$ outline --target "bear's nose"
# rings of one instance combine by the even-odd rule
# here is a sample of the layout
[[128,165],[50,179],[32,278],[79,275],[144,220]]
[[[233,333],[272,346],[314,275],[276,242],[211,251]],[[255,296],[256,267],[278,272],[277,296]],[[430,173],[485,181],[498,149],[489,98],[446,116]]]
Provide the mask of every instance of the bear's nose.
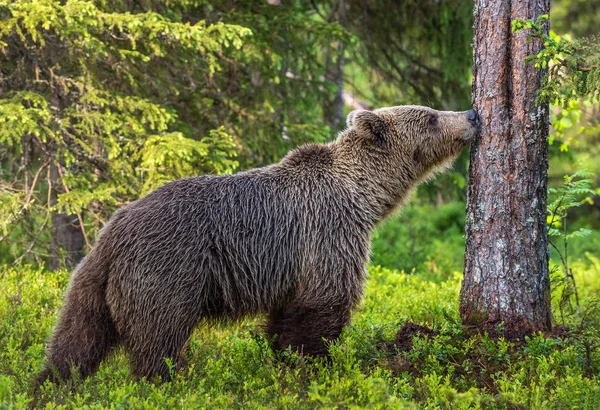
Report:
[[470,110],[468,111],[467,112],[467,118],[468,120],[471,124],[472,125],[476,127],[477,126],[478,118],[476,113],[474,110]]

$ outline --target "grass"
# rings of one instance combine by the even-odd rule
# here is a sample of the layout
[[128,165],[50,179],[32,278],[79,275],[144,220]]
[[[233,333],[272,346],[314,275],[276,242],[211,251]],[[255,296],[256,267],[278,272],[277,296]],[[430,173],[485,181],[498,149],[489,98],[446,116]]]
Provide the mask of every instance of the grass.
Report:
[[[130,375],[125,355],[121,350],[104,362],[96,375],[85,380],[77,380],[68,386],[44,385],[38,408],[242,408],[247,409],[376,408],[576,408],[597,409],[600,402],[600,333],[596,315],[571,332],[564,332],[560,338],[549,338],[539,335],[514,343],[479,335],[469,335],[461,326],[457,315],[460,274],[444,275],[444,280],[371,266],[365,300],[341,338],[330,346],[331,360],[312,360],[289,352],[273,353],[261,330],[262,318],[250,319],[236,325],[197,329],[186,348],[183,362],[175,372],[173,381],[161,384],[134,380]],[[0,268],[0,408],[26,408],[32,401],[31,381],[42,367],[44,343],[54,323],[68,277],[65,271],[52,272],[30,267],[19,267],[14,269]],[[600,263],[592,257],[587,264],[577,263],[574,272],[578,281],[586,286],[581,303],[590,309],[600,286]],[[433,329],[434,333],[410,331],[419,327],[413,323]],[[396,340],[398,330],[404,327],[401,341]]]

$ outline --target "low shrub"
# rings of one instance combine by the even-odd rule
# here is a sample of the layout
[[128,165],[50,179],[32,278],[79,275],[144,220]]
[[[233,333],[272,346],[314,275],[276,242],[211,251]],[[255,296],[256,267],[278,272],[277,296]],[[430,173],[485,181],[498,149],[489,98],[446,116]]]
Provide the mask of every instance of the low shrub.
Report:
[[[465,333],[458,317],[459,274],[449,275],[449,279],[432,281],[419,274],[412,275],[371,265],[365,300],[341,338],[330,346],[331,360],[306,358],[290,352],[273,353],[261,331],[262,318],[249,319],[237,324],[197,329],[186,348],[181,363],[173,364],[173,381],[160,384],[133,380],[123,351],[119,351],[102,364],[97,374],[84,380],[76,380],[69,385],[44,384],[37,408],[238,408],[251,409],[274,408],[453,408],[597,408],[600,398],[600,329],[570,316],[559,338],[536,335],[518,343]],[[34,398],[31,382],[42,367],[45,342],[55,321],[68,276],[66,271],[55,272],[25,266],[0,270],[0,408],[22,409],[29,406]],[[574,265],[576,278],[588,289],[581,294],[583,308],[589,307],[600,288],[600,265],[590,258],[590,264]],[[409,324],[409,330],[400,335],[411,343],[397,344],[397,331]],[[434,330],[430,332],[409,331],[421,328]]]

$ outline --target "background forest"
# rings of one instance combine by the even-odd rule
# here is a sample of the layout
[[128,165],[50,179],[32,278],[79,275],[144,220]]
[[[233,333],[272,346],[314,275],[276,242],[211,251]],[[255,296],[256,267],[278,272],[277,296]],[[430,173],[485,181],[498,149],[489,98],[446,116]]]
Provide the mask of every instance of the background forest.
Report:
[[[114,211],[168,181],[192,175],[234,172],[273,163],[301,143],[330,141],[345,127],[345,116],[353,109],[417,103],[447,110],[468,110],[471,104],[473,3],[469,1],[433,0],[400,2],[343,0],[324,1],[264,0],[236,1],[0,0],[0,408],[24,408],[32,399],[30,382],[42,366],[44,344],[55,320],[70,271],[93,244],[95,236]],[[261,318],[214,330],[199,328],[186,350],[186,362],[173,381],[162,385],[133,381],[121,353],[102,366],[98,375],[69,387],[44,386],[40,405],[73,407],[290,408],[416,408],[596,408],[600,400],[600,187],[600,107],[598,90],[600,0],[557,0],[552,3],[551,32],[547,44],[554,67],[565,62],[565,70],[555,73],[544,92],[551,100],[550,186],[549,209],[551,270],[556,337],[534,336],[519,344],[463,332],[457,313],[458,293],[463,266],[465,210],[468,155],[465,151],[452,170],[421,187],[402,214],[380,226],[374,237],[369,286],[365,302],[341,340],[332,346],[332,363],[272,352],[260,330]]]

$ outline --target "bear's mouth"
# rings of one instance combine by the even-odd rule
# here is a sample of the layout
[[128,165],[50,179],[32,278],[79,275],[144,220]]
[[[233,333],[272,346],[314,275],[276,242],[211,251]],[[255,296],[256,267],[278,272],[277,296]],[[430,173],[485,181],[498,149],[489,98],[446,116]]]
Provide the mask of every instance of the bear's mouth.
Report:
[[463,135],[463,140],[468,143],[470,143],[476,139],[478,134],[479,134],[479,123],[477,122],[468,121],[467,126]]
[[464,133],[463,139],[465,142],[470,143],[475,140],[476,136],[477,136],[478,132],[477,128],[473,127]]
[[466,115],[468,124],[468,128],[465,133],[464,138],[467,142],[471,142],[475,139],[478,134],[480,120],[478,114],[472,109],[468,111],[467,110]]

